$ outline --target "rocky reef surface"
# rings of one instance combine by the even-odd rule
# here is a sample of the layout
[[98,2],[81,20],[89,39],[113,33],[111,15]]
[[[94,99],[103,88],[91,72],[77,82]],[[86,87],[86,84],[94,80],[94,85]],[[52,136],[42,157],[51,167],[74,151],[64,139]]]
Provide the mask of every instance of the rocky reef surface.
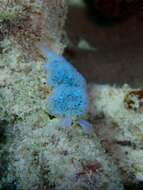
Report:
[[[142,154],[142,141],[143,137],[142,132],[142,91],[139,89],[133,90],[127,85],[120,87],[112,87],[108,85],[93,85],[87,90],[86,80],[62,55],[66,42],[66,35],[64,30],[64,26],[67,12],[67,2],[63,0],[42,1],[24,0],[0,0],[0,90],[0,189],[4,190],[8,189],[19,190],[84,190],[123,190],[123,183],[138,183],[143,181]],[[43,54],[46,46],[50,52]],[[89,94],[90,102],[88,99]]]
[[143,94],[141,89],[132,89],[129,85],[124,85],[120,87],[105,85],[93,85],[90,92],[91,102],[91,111],[93,115],[93,119],[96,123],[96,127],[95,130],[101,140],[103,145],[112,157],[116,164],[124,182],[131,184],[137,184],[142,183],[143,179],[143,149],[142,151],[143,145],[143,124],[142,101]]

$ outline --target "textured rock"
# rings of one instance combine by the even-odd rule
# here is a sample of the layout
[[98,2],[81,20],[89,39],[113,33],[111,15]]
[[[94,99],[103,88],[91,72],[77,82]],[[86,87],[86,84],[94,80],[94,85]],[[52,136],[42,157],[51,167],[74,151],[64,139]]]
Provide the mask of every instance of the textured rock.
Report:
[[120,172],[125,183],[132,183],[130,184],[142,182],[143,170],[143,149],[142,151],[143,145],[143,115],[142,110],[140,106],[143,106],[137,102],[137,96],[131,99],[133,100],[135,105],[131,108],[127,106],[126,98],[129,93],[136,89],[131,89],[127,84],[122,87],[114,87],[107,85],[96,85],[91,88],[90,96],[91,94],[91,112],[95,118],[95,123],[97,119],[96,131],[103,144],[106,149],[112,156],[117,165]]
[[0,33],[2,40],[7,36],[11,36],[14,38],[14,42],[22,45],[26,49],[28,49],[28,53],[34,53],[35,49],[35,45],[38,41],[38,43],[47,43],[50,48],[57,52],[62,53],[65,45],[65,36],[64,27],[67,11],[67,4],[65,0],[54,0],[50,1],[44,0],[41,1],[37,0],[34,1],[30,0],[17,0],[19,1],[11,0],[0,0]]

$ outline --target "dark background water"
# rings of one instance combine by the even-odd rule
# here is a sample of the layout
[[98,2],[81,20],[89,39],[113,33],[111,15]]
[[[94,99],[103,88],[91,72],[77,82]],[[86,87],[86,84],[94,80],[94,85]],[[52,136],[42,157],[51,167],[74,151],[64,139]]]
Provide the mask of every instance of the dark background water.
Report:
[[[86,78],[88,82],[101,83],[118,84],[120,85],[126,83],[136,87],[142,87],[143,79],[143,2],[139,0],[132,2],[134,3],[126,4],[122,3],[122,4],[119,10],[117,4],[114,11],[114,4],[109,6],[102,6],[100,2],[100,6],[96,8],[95,3],[93,7],[93,2],[96,2],[98,0],[89,0],[88,7],[84,9],[76,7],[70,7],[67,22],[67,27],[69,39],[70,41],[69,46],[66,51],[66,55],[79,70]],[[95,48],[95,51],[91,51],[80,49],[76,46],[81,39],[85,40]],[[101,2],[107,1],[111,3],[117,0],[101,0]],[[115,12],[114,14],[111,12]]]

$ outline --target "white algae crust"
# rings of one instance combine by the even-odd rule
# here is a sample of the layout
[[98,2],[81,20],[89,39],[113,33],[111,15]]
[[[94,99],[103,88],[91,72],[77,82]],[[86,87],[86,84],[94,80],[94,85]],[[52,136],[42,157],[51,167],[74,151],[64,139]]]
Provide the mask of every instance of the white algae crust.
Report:
[[[129,93],[135,90],[127,85],[120,87],[105,85],[93,85],[90,92],[91,102],[91,112],[94,116],[94,119],[96,123],[96,131],[102,142],[105,148],[110,154],[116,163],[125,183],[138,183],[143,181],[143,115],[142,110],[136,109],[130,109],[125,103],[126,98]],[[139,108],[139,104],[137,100],[137,96],[133,99],[135,103],[135,108]]]
[[[0,152],[0,167],[4,171],[0,173],[0,189],[4,187],[8,184],[14,184],[18,189],[25,190],[59,189],[60,190],[84,189],[113,190],[122,190],[122,184],[116,168],[110,158],[106,156],[104,150],[101,146],[99,141],[95,134],[90,135],[86,135],[78,125],[74,125],[67,129],[60,127],[59,128],[60,118],[53,118],[48,114],[47,103],[47,98],[50,94],[50,90],[46,83],[46,73],[43,68],[44,60],[33,61],[28,59],[23,55],[21,47],[13,43],[12,40],[5,39],[5,40],[1,42],[0,67],[0,108],[1,128],[5,128],[6,141],[1,143],[0,144],[1,151]],[[2,121],[7,124],[2,124]]]

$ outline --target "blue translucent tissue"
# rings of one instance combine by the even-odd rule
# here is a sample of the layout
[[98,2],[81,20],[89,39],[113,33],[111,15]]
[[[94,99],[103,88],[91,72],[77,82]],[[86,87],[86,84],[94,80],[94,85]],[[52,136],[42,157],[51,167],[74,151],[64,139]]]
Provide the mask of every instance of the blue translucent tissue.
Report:
[[44,65],[44,67],[47,72],[47,84],[51,87],[56,87],[62,84],[69,86],[81,87],[85,88],[86,86],[86,82],[83,76],[69,63],[66,59],[61,56],[60,56],[55,53],[48,50],[44,52],[48,53],[47,54],[48,59],[48,63]]
[[72,117],[77,116],[84,116],[86,113],[88,109],[88,97],[86,93],[85,89],[81,88],[68,86],[64,85],[60,85],[60,86],[54,89],[53,90],[52,94],[48,98],[47,105],[49,114],[61,117],[65,117],[70,116]]

